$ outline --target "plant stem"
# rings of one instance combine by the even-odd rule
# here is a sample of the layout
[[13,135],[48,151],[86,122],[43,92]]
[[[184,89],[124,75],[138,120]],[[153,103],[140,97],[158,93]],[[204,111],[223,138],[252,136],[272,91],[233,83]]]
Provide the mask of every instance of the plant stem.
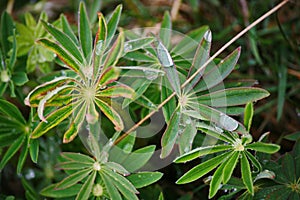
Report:
[[[290,0],[283,0],[283,1],[273,8],[260,17],[240,32],[234,37],[224,45],[212,56],[191,76],[181,85],[181,88],[184,88],[190,81],[194,79],[197,74],[201,71],[220,54],[228,47],[234,42],[247,32],[252,28],[258,24],[286,4]],[[129,129],[114,142],[114,144],[117,144],[129,134],[136,129],[154,114],[167,103],[170,99],[176,95],[175,91],[170,96],[161,103],[158,105],[157,110],[152,111],[137,123]]]

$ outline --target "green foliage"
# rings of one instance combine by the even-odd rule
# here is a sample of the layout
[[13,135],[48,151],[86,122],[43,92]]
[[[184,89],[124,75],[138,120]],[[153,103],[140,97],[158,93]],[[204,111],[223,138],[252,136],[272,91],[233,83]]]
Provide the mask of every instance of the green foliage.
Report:
[[[1,64],[0,73],[1,78],[0,87],[0,95],[2,96],[5,92],[8,86],[10,89],[11,97],[16,97],[15,90],[15,86],[22,86],[28,81],[27,74],[21,69],[16,68],[17,54],[17,46],[16,31],[14,23],[12,18],[7,12],[3,12],[1,16],[1,22],[0,27],[1,33],[0,38],[0,46],[2,47],[0,51],[0,60]],[[9,41],[9,38],[12,38],[12,45]]]
[[[245,64],[237,65],[241,54],[241,47],[230,50],[225,58],[215,58],[218,53],[211,57],[213,35],[208,26],[201,26],[184,35],[171,30],[176,25],[176,7],[175,2],[171,12],[165,11],[159,27],[145,29],[127,30],[118,26],[124,22],[121,16],[122,5],[117,6],[106,18],[102,13],[95,14],[99,8],[107,5],[97,0],[86,7],[84,2],[79,2],[77,26],[71,23],[69,15],[61,14],[59,19],[50,24],[46,12],[41,12],[36,22],[34,14],[24,13],[24,23],[17,22],[5,11],[1,17],[0,49],[1,72],[0,95],[0,171],[4,173],[11,168],[6,166],[9,162],[15,165],[20,181],[26,191],[24,195],[25,199],[38,199],[42,198],[67,199],[171,199],[178,198],[167,192],[169,186],[150,185],[155,183],[163,177],[163,173],[159,172],[156,165],[163,166],[167,162],[184,163],[184,174],[180,165],[174,164],[176,171],[177,185],[182,193],[180,199],[197,199],[192,195],[205,186],[190,187],[194,192],[185,192],[183,184],[190,183],[206,176],[206,181],[209,185],[209,198],[232,199],[240,195],[238,199],[256,199],[267,198],[296,199],[299,195],[299,132],[289,135],[283,138],[296,142],[293,152],[285,154],[276,162],[271,161],[270,155],[279,151],[280,145],[265,142],[266,133],[255,142],[252,135],[254,120],[254,103],[269,96],[269,92],[264,89],[254,87],[255,80],[234,80],[237,74],[234,70]],[[290,94],[288,90],[288,67],[278,67],[277,72],[280,78],[278,85],[277,120],[281,120],[285,100]],[[249,37],[249,46],[256,62],[263,67],[263,58],[254,37]],[[150,18],[139,1],[125,1],[134,13],[140,11],[138,15]],[[201,159],[199,163],[186,172],[190,162],[195,165],[197,157]],[[200,6],[198,1],[188,1],[187,5]],[[1,198],[12,199],[16,198],[5,193]],[[8,98],[5,91],[9,87],[11,96],[15,99]],[[251,36],[257,36],[258,30],[251,30]],[[150,134],[152,139],[138,138]],[[218,5],[220,1],[213,1],[211,5]],[[29,164],[28,153],[34,165]],[[161,116],[153,121],[156,113]],[[225,194],[218,194],[218,190],[223,190]],[[24,108],[22,102],[31,108]],[[24,100],[23,93],[28,94]],[[191,12],[197,12],[194,7]],[[151,135],[160,132],[155,137]],[[17,161],[12,158],[17,155]]]
[[42,20],[47,21],[48,18],[45,12],[42,12],[37,23],[31,13],[25,13],[25,23],[16,23],[16,29],[18,34],[16,35],[17,47],[17,55],[18,57],[22,56],[27,55],[26,70],[28,72],[32,72],[38,67],[42,72],[46,73],[51,71],[50,64],[54,60],[55,56],[53,53],[37,44],[36,43],[37,38],[46,37],[50,37],[45,30],[42,25]]

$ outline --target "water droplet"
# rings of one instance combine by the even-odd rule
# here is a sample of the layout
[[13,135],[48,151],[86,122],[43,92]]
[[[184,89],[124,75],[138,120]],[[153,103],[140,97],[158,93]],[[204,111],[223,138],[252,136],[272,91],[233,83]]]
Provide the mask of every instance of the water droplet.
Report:
[[219,122],[222,127],[229,131],[233,131],[237,129],[238,125],[237,121],[236,121],[232,118],[228,116],[223,113],[221,113],[220,116]]
[[28,180],[35,178],[35,173],[33,169],[29,169],[27,173],[25,174],[25,178]]
[[222,60],[221,59],[220,64],[224,63],[224,60]]
[[210,43],[212,40],[212,32],[209,30],[207,30],[204,35],[204,39],[208,42]]
[[185,154],[186,153],[191,149],[189,147],[185,147],[184,150]]
[[133,145],[132,147],[132,144],[128,143],[124,145],[123,149],[124,153],[130,153],[132,149]]
[[128,52],[132,50],[132,48],[133,48],[131,44],[127,43],[125,43],[124,46],[124,52]]
[[191,124],[191,119],[189,118],[184,122],[187,124]]
[[111,137],[108,142],[108,146],[113,146],[113,141]]
[[96,45],[96,53],[95,51],[96,55],[100,55],[103,49],[103,40],[99,40]]
[[158,73],[153,71],[145,70],[143,70],[145,75],[148,80],[154,80],[158,77]]
[[160,42],[159,43],[157,47],[157,56],[160,62],[163,67],[170,67],[174,66],[173,60],[172,60],[171,56],[165,46]]

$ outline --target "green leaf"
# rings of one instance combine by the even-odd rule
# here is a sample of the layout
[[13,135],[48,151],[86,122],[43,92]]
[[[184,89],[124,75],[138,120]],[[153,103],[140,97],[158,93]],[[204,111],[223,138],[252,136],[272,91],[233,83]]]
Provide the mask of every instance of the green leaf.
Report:
[[278,65],[278,83],[278,95],[277,112],[277,120],[278,122],[281,118],[283,111],[286,96],[287,78],[287,68],[286,66],[281,64],[282,65]]
[[14,119],[21,124],[25,125],[26,123],[26,122],[23,116],[17,107],[13,104],[5,100],[1,99],[0,100],[0,112],[13,119]]
[[69,160],[70,161],[78,162],[79,163],[83,163],[92,164],[96,161],[94,159],[89,156],[79,153],[68,152],[64,152],[60,155],[63,157]]
[[112,86],[98,92],[97,91],[97,96],[100,97],[108,97],[112,98],[119,97],[132,98],[134,96],[135,92],[133,89],[128,86],[119,84],[121,85],[118,85]]
[[118,131],[120,131],[124,129],[124,125],[122,120],[119,114],[110,106],[105,102],[99,99],[100,98],[95,98],[95,102],[100,109],[111,122],[115,125],[115,129]]
[[241,170],[243,182],[245,185],[250,194],[252,194],[253,196],[254,192],[252,178],[250,166],[245,153],[243,152],[241,152]]
[[40,122],[36,128],[33,131],[30,137],[34,139],[40,137],[51,129],[57,125],[65,119],[70,115],[71,115],[75,105],[71,104],[70,104],[68,105],[67,105],[58,109],[50,114],[45,118],[45,121]]
[[245,126],[247,131],[251,131],[250,130],[252,124],[252,120],[254,113],[253,103],[251,102],[249,103],[247,103],[246,107],[245,105],[244,118],[244,126]]
[[176,141],[177,135],[178,137],[179,126],[181,115],[179,108],[174,111],[169,123],[161,139],[161,143],[162,149],[160,157],[163,158],[167,157],[171,152]]
[[198,28],[189,32],[184,37],[184,38],[170,51],[176,55],[180,55],[183,57],[185,57],[195,50],[201,41],[204,35],[209,29],[209,27],[207,26],[202,26]]
[[[24,145],[21,151],[21,153],[18,160],[17,169],[17,174],[20,174],[25,163],[28,153],[28,147],[25,145]],[[26,144],[26,141],[25,142]]]
[[133,172],[139,169],[145,165],[149,160],[152,156],[155,150],[155,145],[149,145],[151,146],[147,146],[134,151],[126,158],[124,162],[121,163],[123,167],[127,169],[128,171]]
[[251,161],[252,165],[256,167],[258,172],[262,171],[262,167],[258,160],[257,160],[255,156],[253,156],[250,152],[246,151],[245,152],[246,154],[248,159]]
[[90,25],[84,2],[80,2],[79,9],[79,22],[78,27],[79,39],[82,50],[85,57],[88,62],[89,62],[89,60],[92,55],[92,34]]
[[284,140],[285,139],[292,141],[297,141],[300,137],[300,131],[290,134],[284,136]]
[[76,197],[76,200],[87,200],[89,197],[96,178],[97,172],[98,171],[93,171],[91,175],[89,175],[87,179],[83,185],[82,186],[79,192]]
[[84,63],[84,59],[82,54],[79,50],[79,48],[69,36],[63,32],[59,30],[52,25],[44,21],[42,21],[43,25],[50,34],[60,43],[62,47],[72,55],[73,55],[75,59],[77,59],[78,62],[83,64]]
[[84,77],[83,73],[82,73],[80,64],[79,64],[73,56],[73,55],[68,52],[69,51],[64,50],[61,46],[54,42],[50,40],[46,39],[41,39],[37,41],[37,42],[41,44],[53,52],[57,54],[60,59],[67,65],[65,66],[63,66],[72,70],[82,77]]
[[124,176],[126,176],[130,174],[123,166],[115,162],[107,162],[106,161],[105,166],[109,168],[115,172],[116,172]]
[[229,180],[230,179],[235,168],[237,164],[240,154],[240,152],[239,151],[235,151],[230,157],[227,161],[224,167],[223,172],[223,184],[226,184]]
[[117,144],[117,148],[118,147],[122,149],[124,153],[131,153],[135,142],[136,136],[136,131],[134,131],[129,134]]
[[[211,31],[209,30],[207,30],[204,35],[205,35],[199,44],[196,51],[193,59],[192,66],[190,67],[188,76],[190,77],[191,76],[209,59],[211,46]],[[204,67],[203,70],[200,71],[191,82],[190,81],[189,88],[186,90],[188,91],[197,84],[202,76],[205,69]]]
[[110,42],[114,36],[117,29],[121,14],[122,9],[122,5],[118,5],[114,11],[111,15],[111,16],[107,21],[107,43],[105,44],[109,45]]
[[64,17],[66,16],[62,14],[61,17],[62,29],[63,33],[64,33],[77,45],[75,46],[79,46],[79,44],[78,40],[71,27],[66,17]]
[[232,149],[234,148],[230,145],[215,145],[211,146],[199,147],[179,157],[174,160],[175,163],[184,163],[193,160],[202,156],[211,154]]
[[86,103],[83,103],[83,104],[79,106],[78,111],[79,112],[75,112],[73,121],[71,123],[68,129],[64,134],[63,139],[63,143],[68,143],[72,141],[77,135],[80,128],[85,119],[86,115],[86,111],[87,107]]
[[31,160],[35,163],[37,163],[39,151],[39,140],[35,139],[34,140],[30,140],[30,145],[29,149]]
[[217,65],[207,72],[204,73],[203,77],[195,87],[194,90],[198,92],[204,91],[209,89],[215,86],[221,82],[231,73],[235,66],[237,62],[240,55],[241,48],[239,47]]
[[57,77],[59,78],[55,78],[52,80],[42,84],[34,88],[27,96],[24,101],[25,105],[30,106],[37,106],[38,104],[34,102],[38,101],[38,103],[40,99],[47,94],[47,92],[51,91],[60,86],[64,84],[70,80],[70,78],[66,77]]
[[110,67],[108,68],[104,71],[102,73],[99,78],[99,84],[101,87],[106,86],[106,85],[115,81],[119,78],[120,73],[120,69],[115,67]]
[[24,141],[26,136],[24,135],[21,136],[16,140],[14,142],[9,148],[4,155],[1,160],[0,165],[0,171],[2,171],[2,170],[9,160],[15,155],[22,145]]
[[14,72],[12,78],[13,81],[16,86],[21,86],[25,84],[25,83],[29,81],[27,74],[24,72]]
[[142,49],[149,46],[154,40],[154,38],[152,37],[143,37],[145,38],[140,38],[132,40],[130,40],[126,42],[125,41],[124,48],[124,54],[129,53],[127,52],[132,52],[137,50]]
[[0,38],[1,44],[4,56],[5,57],[7,57],[7,54],[11,48],[11,45],[8,39],[9,37],[13,35],[14,24],[13,19],[6,11],[4,11],[1,16],[1,24],[0,29],[1,27]]
[[127,180],[127,179],[120,175],[109,170],[105,170],[105,174],[106,174],[111,177],[114,181],[113,183],[123,195],[125,198],[135,200],[135,199],[138,200],[137,195],[136,197],[135,193],[139,193],[138,192],[132,184],[132,183]]
[[51,91],[48,91],[46,95],[41,99],[38,105],[37,111],[38,115],[38,116],[42,121],[46,121],[43,113],[44,113],[45,104],[46,104],[48,100],[52,98],[52,97],[56,95],[60,92],[63,92],[69,89],[74,86],[67,85],[63,85],[63,86],[58,87]]
[[143,62],[154,63],[158,61],[153,57],[154,56],[148,55],[146,54],[138,51],[134,51],[136,52],[128,52],[124,57],[124,58],[129,60],[132,61]]
[[[175,110],[177,105],[176,106],[176,101],[175,97],[173,97],[162,107],[164,108],[162,108],[165,119],[165,120],[168,124],[170,120],[174,111]],[[161,97],[161,101],[163,101],[169,97],[173,92],[172,91],[168,85],[169,85],[168,81],[166,77],[162,77],[162,82]]]
[[118,37],[111,48],[110,49],[105,61],[104,64],[103,70],[105,70],[109,67],[114,66],[116,65],[119,59],[123,52],[124,48],[124,39],[125,41],[124,33],[125,32],[121,31],[118,36]]
[[[217,192],[220,188],[223,176],[225,175],[224,170],[225,167],[228,161],[228,159],[226,160],[224,160],[222,164],[217,168],[213,175],[210,183],[209,196],[210,199],[215,196]],[[228,156],[231,157],[233,153],[232,153]]]
[[186,126],[180,130],[183,130],[181,134],[180,134],[178,138],[177,143],[179,147],[179,151],[180,155],[182,155],[188,152],[192,149],[192,145],[195,137],[197,133],[197,129],[195,126],[195,121],[190,118],[190,117],[186,115],[182,115],[182,120],[181,118],[182,123]]
[[226,152],[202,163],[193,168],[187,172],[175,182],[178,184],[183,184],[192,182],[200,178],[208,173],[218,166],[221,163],[229,156],[231,152]]
[[251,149],[256,151],[265,153],[272,154],[276,152],[280,149],[280,146],[276,144],[273,144],[261,142],[257,142],[249,144],[248,144],[244,147],[247,149]]
[[127,177],[127,178],[137,189],[140,188],[145,187],[154,183],[160,179],[163,175],[162,173],[158,172],[140,172],[133,174]]
[[55,189],[60,190],[62,190],[71,187],[79,182],[85,178],[89,176],[89,175],[92,171],[92,165],[90,168],[81,170],[74,173],[65,178],[56,185]]
[[64,189],[65,190],[57,190],[56,188],[56,184],[52,184],[47,187],[43,189],[42,190],[40,193],[41,195],[52,198],[65,198],[74,196],[79,193],[78,192],[82,186],[81,184],[77,184],[72,187]]
[[169,48],[170,46],[171,37],[172,25],[171,19],[170,15],[168,11],[165,11],[162,23],[161,22],[161,27],[159,33],[159,37],[166,48]]
[[198,97],[198,102],[201,104],[209,105],[210,106],[221,107],[234,106],[247,104],[247,103],[256,101],[266,97],[270,95],[269,94],[266,90],[258,88],[237,87],[239,88],[232,88],[209,93],[209,94]]
[[[208,106],[202,104],[198,104],[197,107],[197,111],[199,111],[200,115],[204,117],[207,121],[211,121],[216,123],[219,127],[226,129],[224,130],[232,131],[236,130],[239,126],[239,122],[225,114],[215,109]],[[245,131],[246,133],[246,130]]]
[[65,162],[60,162],[59,164],[59,168],[66,170],[80,170],[91,167],[92,165],[93,164],[89,163],[74,161],[67,161]]
[[9,70],[13,70],[14,68],[15,62],[16,64],[17,49],[16,32],[15,34],[16,30],[14,28],[13,31],[13,36],[12,51],[10,57],[9,65],[7,66],[11,69]]
[[104,181],[104,183],[106,187],[106,189],[111,199],[118,200],[122,200],[122,198],[116,187],[113,183],[113,179],[112,179],[105,174],[100,173],[101,176],[103,181]]

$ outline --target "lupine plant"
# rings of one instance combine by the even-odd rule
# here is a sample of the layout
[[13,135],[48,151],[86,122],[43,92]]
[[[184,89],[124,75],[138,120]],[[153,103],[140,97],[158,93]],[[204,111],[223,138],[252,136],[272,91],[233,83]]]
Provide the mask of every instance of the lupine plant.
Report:
[[[199,164],[181,175],[176,184],[186,184],[207,176],[206,181],[209,185],[209,198],[214,198],[219,190],[234,189],[229,195],[223,195],[223,199],[230,198],[242,191],[241,199],[264,195],[274,195],[273,191],[279,191],[287,187],[291,196],[299,194],[299,179],[291,179],[291,174],[275,178],[280,172],[281,167],[262,164],[258,155],[274,154],[281,149],[279,145],[266,142],[265,134],[258,141],[254,141],[251,130],[255,102],[269,96],[269,92],[254,86],[256,82],[252,80],[247,80],[232,82],[225,79],[237,68],[241,50],[240,46],[222,59],[211,54],[212,33],[207,25],[191,31],[185,35],[172,31],[172,21],[169,12],[165,12],[160,28],[128,30],[119,27],[122,5],[117,6],[107,18],[99,12],[97,24],[91,24],[85,5],[82,1],[79,6],[77,31],[68,21],[66,16],[62,14],[58,20],[51,24],[47,20],[46,14],[42,13],[37,23],[29,12],[25,16],[25,25],[17,23],[15,28],[13,21],[9,14],[4,12],[1,18],[1,42],[1,94],[5,94],[7,84],[11,89],[11,96],[15,96],[14,85],[21,86],[28,80],[25,72],[15,72],[14,67],[18,56],[27,55],[27,73],[32,73],[38,66],[46,76],[39,79],[39,83],[25,97],[19,96],[30,109],[29,116],[25,118],[16,105],[4,99],[0,99],[0,147],[8,147],[0,162],[0,170],[4,170],[15,154],[20,151],[16,172],[22,176],[28,153],[32,162],[45,167],[39,161],[40,148],[45,149],[48,143],[44,141],[54,136],[65,144],[81,145],[78,151],[70,149],[59,154],[55,168],[46,170],[49,180],[48,185],[38,191],[34,190],[26,180],[26,176],[21,178],[26,191],[26,198],[33,199],[43,196],[58,199],[110,199],[114,200],[129,199],[139,199],[139,189],[159,181],[164,174],[157,171],[151,171],[151,159],[170,160],[176,165],[198,159]],[[136,145],[139,138],[143,134],[140,128],[150,123],[148,119],[157,113],[162,108],[160,120],[165,124],[159,132],[157,145]],[[266,191],[259,190],[257,183],[264,178],[275,182]],[[288,153],[279,163],[287,162],[288,168],[293,168],[293,163],[298,163]],[[51,62],[59,65],[61,70],[52,73]],[[209,138],[209,142],[200,144],[196,137]],[[283,184],[287,180],[294,181],[287,186]],[[163,199],[163,191],[158,198]],[[239,121],[242,114],[244,121]]]

